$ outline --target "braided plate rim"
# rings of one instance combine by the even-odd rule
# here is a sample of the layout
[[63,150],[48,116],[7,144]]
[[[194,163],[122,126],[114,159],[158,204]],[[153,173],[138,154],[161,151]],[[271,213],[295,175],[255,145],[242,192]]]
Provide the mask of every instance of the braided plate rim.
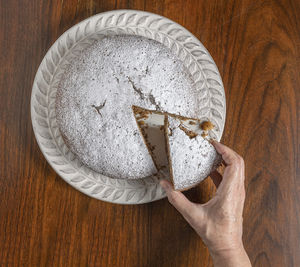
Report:
[[201,119],[210,119],[216,126],[215,130],[210,135],[220,141],[224,129],[226,110],[226,102],[223,84],[217,68],[209,53],[197,38],[180,25],[162,16],[147,12],[132,10],[114,10],[95,15],[75,25],[61,35],[48,51],[42,61],[37,71],[33,84],[31,99],[31,117],[34,133],[38,144],[44,156],[53,169],[68,183],[81,192],[94,198],[109,202],[123,204],[137,204],[151,202],[165,197],[165,193],[159,185],[157,178],[153,176],[137,180],[112,179],[95,172],[82,164],[64,143],[57,125],[55,117],[55,100],[57,87],[62,74],[70,59],[77,56],[79,52],[88,46],[94,41],[106,35],[121,34],[127,34],[143,36],[158,41],[171,49],[190,71],[196,86],[196,91],[201,97]]

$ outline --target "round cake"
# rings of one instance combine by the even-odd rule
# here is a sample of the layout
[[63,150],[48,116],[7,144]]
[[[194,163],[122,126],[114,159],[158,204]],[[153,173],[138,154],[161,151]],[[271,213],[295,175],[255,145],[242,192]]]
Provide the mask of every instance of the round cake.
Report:
[[82,52],[79,56],[71,60],[70,64],[66,67],[57,89],[56,102],[56,117],[59,129],[68,147],[86,165],[95,171],[112,178],[137,179],[146,177],[155,174],[157,171],[139,132],[135,119],[132,113],[132,105],[140,106],[149,109],[153,109],[195,118],[199,118],[199,99],[191,75],[183,63],[169,49],[159,42],[139,36],[125,35],[108,36],[96,41]]

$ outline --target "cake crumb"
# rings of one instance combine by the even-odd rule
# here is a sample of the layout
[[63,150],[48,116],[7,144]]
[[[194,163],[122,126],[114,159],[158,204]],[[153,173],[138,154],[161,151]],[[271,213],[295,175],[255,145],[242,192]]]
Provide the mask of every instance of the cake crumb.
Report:
[[204,139],[207,135],[208,137],[208,135],[206,132],[202,132],[201,135]]
[[200,128],[201,126],[201,129],[205,131],[209,131],[213,129],[215,126],[211,123],[213,122],[208,121],[204,121],[203,123],[202,121]]

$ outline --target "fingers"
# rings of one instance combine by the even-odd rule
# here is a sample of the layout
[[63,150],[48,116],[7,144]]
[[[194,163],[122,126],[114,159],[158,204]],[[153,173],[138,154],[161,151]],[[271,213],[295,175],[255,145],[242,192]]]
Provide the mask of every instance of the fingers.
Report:
[[222,175],[216,170],[214,171],[210,174],[210,176],[214,183],[217,188],[218,188],[218,187],[220,184],[222,180]]
[[234,197],[238,195],[242,196],[244,185],[244,181],[245,177],[244,172],[244,163],[243,158],[231,149],[224,145],[214,141],[213,144],[217,151],[221,154],[223,159],[227,165],[224,171],[222,180],[217,190],[217,194],[221,195],[226,198],[230,197]]
[[237,162],[241,157],[234,151],[228,147],[216,141],[211,142],[219,154],[221,154],[222,158],[224,161],[226,165],[231,165]]
[[225,174],[228,173],[232,174],[230,175],[226,175],[227,176],[232,176],[233,172],[238,175],[238,177],[242,179],[243,182],[244,180],[244,161],[242,157],[234,151],[228,147],[216,141],[213,141],[212,145],[213,144],[217,151],[217,152],[221,154],[226,166],[223,177],[224,179]]
[[169,201],[185,218],[189,220],[194,215],[196,211],[196,204],[190,201],[185,197],[183,193],[174,190],[170,182],[165,180],[160,180],[160,184],[165,191],[167,195]]

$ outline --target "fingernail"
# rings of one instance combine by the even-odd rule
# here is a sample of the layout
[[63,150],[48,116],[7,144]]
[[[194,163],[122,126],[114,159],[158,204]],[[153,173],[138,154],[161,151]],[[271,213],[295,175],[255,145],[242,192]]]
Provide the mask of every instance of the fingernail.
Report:
[[220,143],[218,141],[214,140],[210,143],[215,147],[218,147]]

